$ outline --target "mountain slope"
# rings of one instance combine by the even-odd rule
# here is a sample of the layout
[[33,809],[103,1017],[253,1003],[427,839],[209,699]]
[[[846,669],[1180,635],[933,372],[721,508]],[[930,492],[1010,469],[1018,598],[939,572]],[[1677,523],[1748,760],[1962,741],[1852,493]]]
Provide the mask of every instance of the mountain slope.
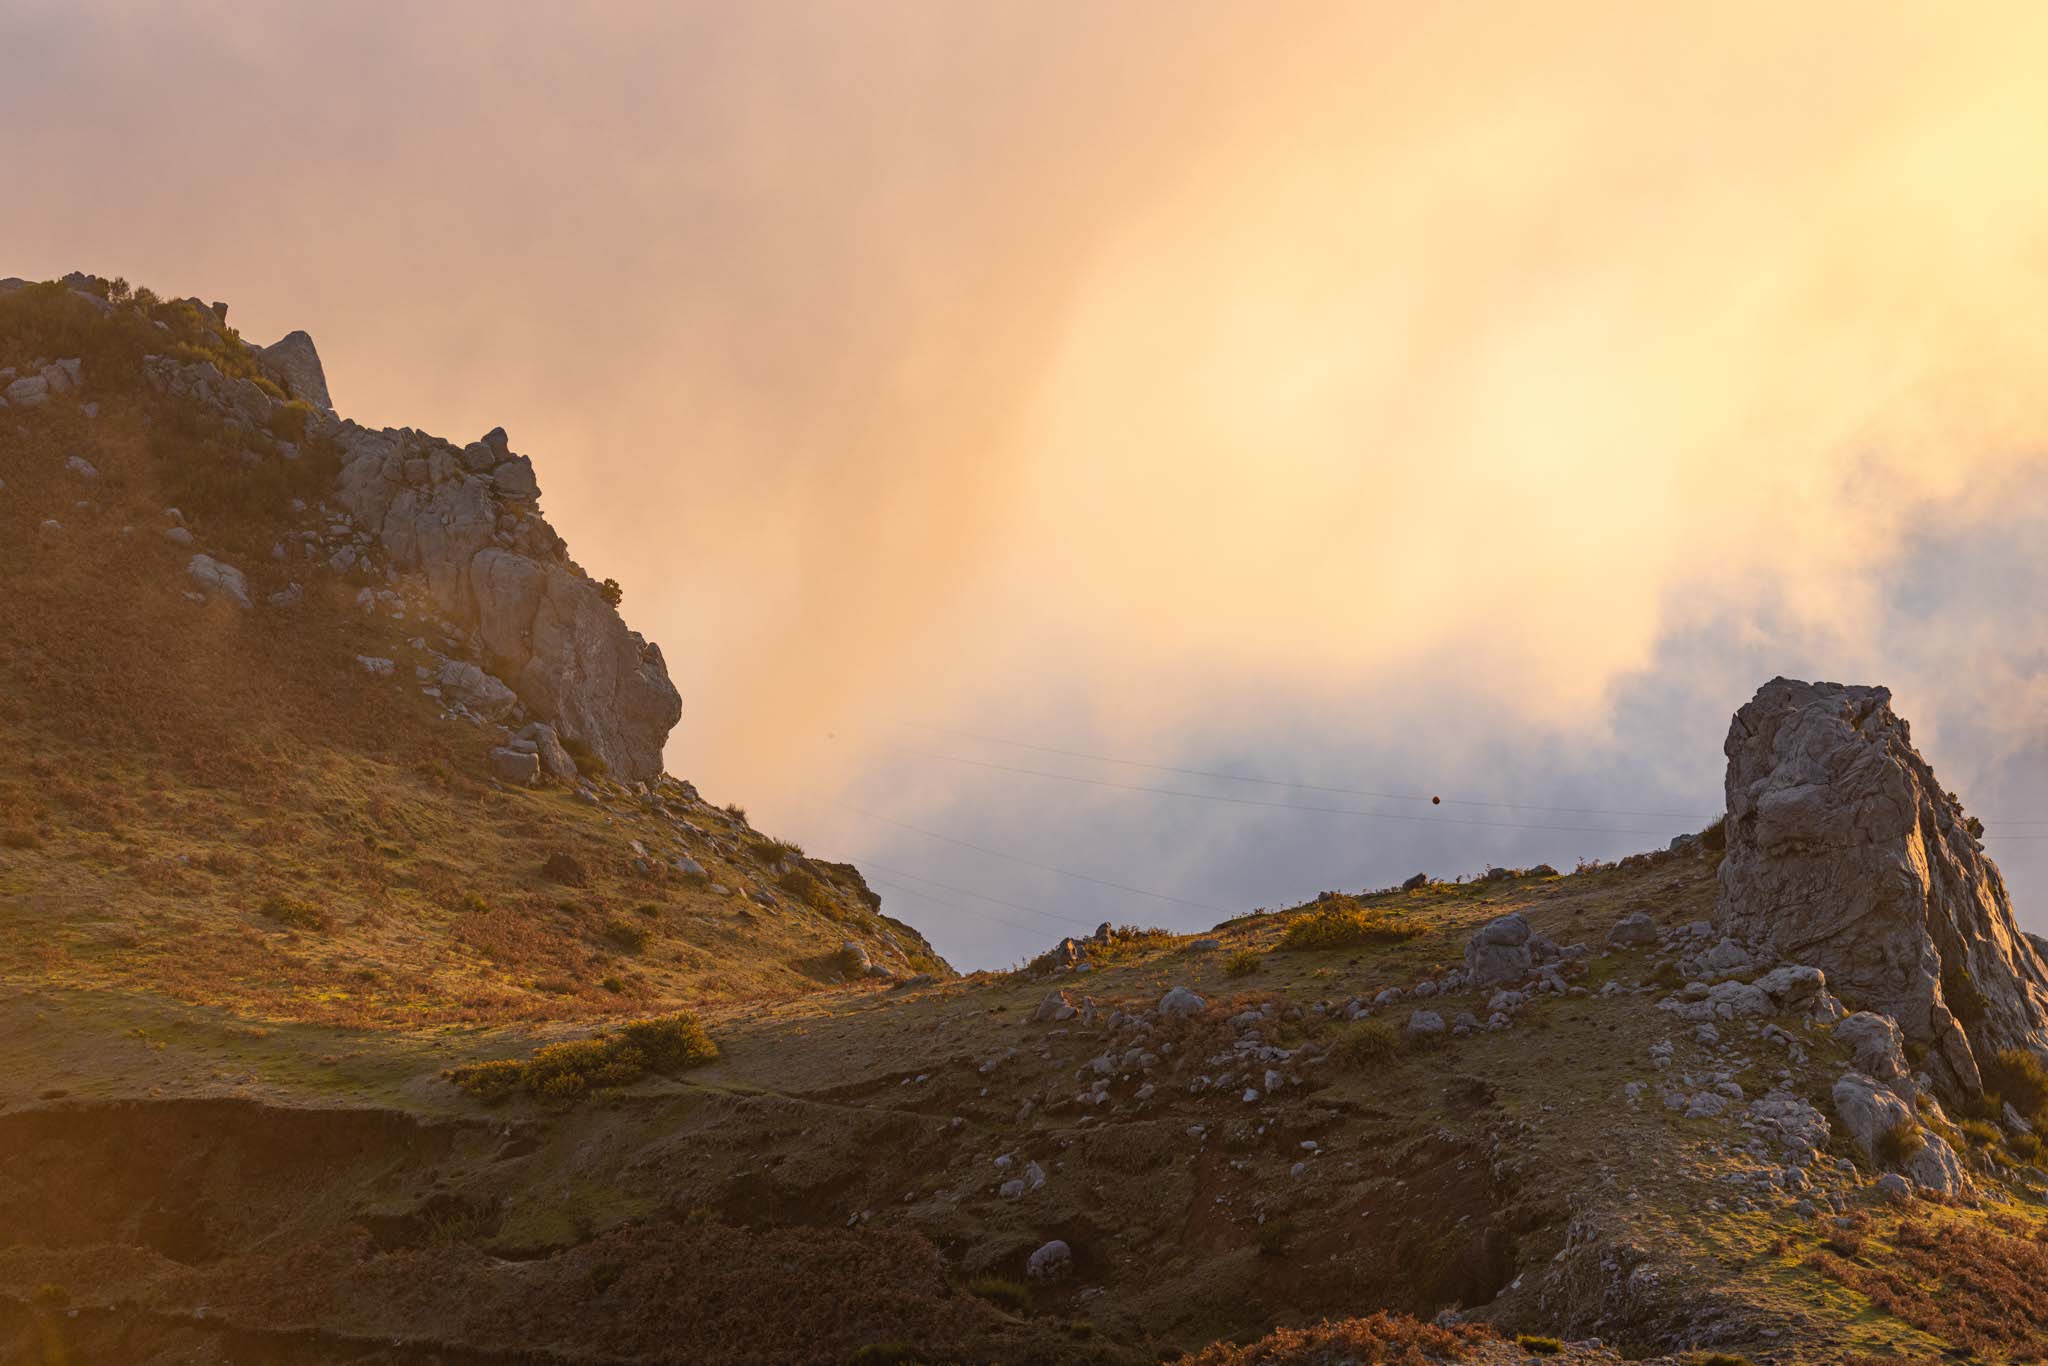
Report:
[[1772,681],[1730,728],[1727,824],[1618,864],[1339,894],[1192,935],[1129,929],[1063,945],[1017,972],[955,976],[847,867],[810,860],[658,768],[676,700],[661,661],[539,515],[537,477],[499,431],[463,445],[335,417],[310,338],[247,348],[216,308],[82,278],[34,287],[0,281],[0,1124],[0,1359],[54,1362],[1355,1362],[2036,1360],[2048,1354],[2048,1245],[2042,965],[1958,801],[1940,789],[1881,690]]
[[[527,500],[488,523],[489,551],[502,571],[520,545],[545,554],[551,616],[507,638],[449,606],[430,580],[452,561],[416,549],[433,511],[414,511],[411,558],[342,510],[342,477],[395,438],[357,430],[299,400],[279,402],[263,357],[193,303],[113,306],[58,284],[0,293],[0,386],[77,357],[78,387],[0,411],[0,635],[0,890],[10,922],[0,966],[11,977],[156,991],[270,1018],[385,1025],[609,1014],[813,989],[845,977],[848,942],[900,975],[947,970],[915,930],[888,918],[852,869],[809,861],[669,777],[623,785],[603,757],[645,770],[648,729],[589,715],[625,688],[660,698],[666,677],[626,684],[617,675],[617,650],[642,651]],[[514,650],[528,703],[490,672]],[[467,473],[437,486],[487,497],[486,480]],[[541,781],[540,763],[577,764],[584,774]]]

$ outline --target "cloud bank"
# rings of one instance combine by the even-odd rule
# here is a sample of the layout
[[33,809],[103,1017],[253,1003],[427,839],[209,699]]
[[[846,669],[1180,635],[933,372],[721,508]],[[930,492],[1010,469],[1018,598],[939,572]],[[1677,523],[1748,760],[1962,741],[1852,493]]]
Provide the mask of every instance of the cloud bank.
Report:
[[[1627,6],[1115,5],[609,5],[533,18],[488,5],[149,8],[18,4],[0,52],[0,113],[18,130],[0,271],[44,276],[80,267],[228,300],[251,337],[310,329],[344,412],[469,437],[501,421],[537,460],[550,515],[591,570],[624,581],[630,620],[663,643],[687,702],[669,766],[823,853],[864,855],[905,871],[893,905],[964,962],[1009,961],[1063,926],[1102,917],[1202,924],[1226,907],[1497,861],[1625,853],[1650,835],[1418,824],[1146,795],[921,758],[910,749],[1111,780],[1300,802],[1304,794],[1157,775],[903,729],[914,722],[1173,764],[1487,801],[1683,813],[1714,810],[1726,715],[1773,672],[1891,683],[1937,767],[1987,819],[2044,817],[2040,602],[2048,217],[2038,8],[1877,15],[1849,5],[1732,6],[1684,17]],[[853,814],[849,806],[1183,900],[1138,897],[955,847]],[[2029,925],[2048,929],[2048,842],[1996,845]],[[1675,822],[1603,816],[1575,823],[1650,831]]]

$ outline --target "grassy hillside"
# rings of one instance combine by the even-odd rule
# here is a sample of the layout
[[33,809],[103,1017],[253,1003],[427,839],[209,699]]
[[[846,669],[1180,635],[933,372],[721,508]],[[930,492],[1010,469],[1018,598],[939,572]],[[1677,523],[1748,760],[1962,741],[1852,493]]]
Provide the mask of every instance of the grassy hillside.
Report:
[[[373,1026],[607,1015],[813,990],[846,976],[838,954],[850,938],[902,973],[947,971],[914,930],[887,919],[852,870],[809,862],[669,779],[646,797],[609,781],[520,789],[490,779],[480,729],[444,714],[415,677],[427,620],[357,606],[358,581],[271,558],[271,547],[318,516],[335,457],[283,408],[273,431],[238,427],[194,406],[153,396],[139,383],[141,348],[175,346],[235,372],[252,372],[239,340],[207,330],[187,304],[151,309],[178,324],[171,332],[127,308],[105,318],[65,290],[47,287],[0,297],[0,368],[82,355],[84,393],[0,417],[0,829],[0,979],[153,992],[267,1019]],[[187,562],[204,552],[242,568],[256,607],[193,600]],[[265,601],[296,581],[305,599],[289,609]],[[359,655],[396,661],[392,677],[365,673]],[[703,877],[675,874],[677,856],[695,860]]]
[[[653,1361],[682,1341],[698,1361],[1156,1361],[1194,1352],[1213,1362],[1680,1360],[1695,1362],[2021,1360],[2048,1350],[2048,1312],[2035,1308],[2048,1179],[1986,1136],[1951,1128],[1980,1184],[1975,1204],[1891,1203],[1840,1135],[1807,1190],[1777,1186],[1741,1110],[1695,1119],[1628,1093],[1629,1082],[1727,1073],[1752,1097],[1779,1083],[1822,1098],[1843,1057],[1821,1023],[1780,1019],[1802,1056],[1731,1025],[1726,1045],[1701,1042],[1663,1011],[1658,950],[1597,950],[1569,980],[1584,993],[1535,997],[1505,1030],[1412,1040],[1400,1028],[1421,997],[1350,1020],[1345,1005],[1444,974],[1475,927],[1511,909],[1560,943],[1594,943],[1627,911],[1681,927],[1712,907],[1714,860],[1664,857],[1567,877],[1536,876],[1323,903],[1219,926],[1220,949],[1163,932],[1126,938],[1089,973],[984,973],[899,994],[830,993],[707,1011],[718,1060],[563,1101],[469,1096],[449,1076],[479,1059],[522,1058],[573,1027],[355,1036],[314,1024],[238,1038],[189,1008],[110,1017],[103,999],[47,990],[0,1010],[0,1034],[32,1014],[43,1042],[0,1057],[16,1088],[3,1115],[0,1216],[24,1233],[0,1262],[0,1303],[58,1285],[85,1341],[163,1341],[203,1301],[214,1333],[266,1334],[306,1356],[381,1342],[379,1361],[476,1360]],[[170,1247],[114,1176],[140,1147],[167,1171],[155,1200],[208,1249]],[[24,1204],[22,1175],[61,1150],[72,1179],[103,1195]],[[255,1172],[295,1193],[291,1219],[258,1243],[244,1231],[271,1197],[226,1174]],[[1027,1259],[1055,1237],[1073,1249],[1068,1276],[1034,1280]],[[1169,1020],[1150,1012],[1177,985],[1206,998],[1198,1014]],[[1263,1062],[1216,1063],[1240,1044],[1290,1050],[1270,1082]],[[335,1145],[360,1166],[324,1173],[289,1155]],[[1427,1318],[1459,1310],[1467,1326],[1435,1335],[1381,1310]],[[1065,1020],[1038,1017],[1055,987],[1080,1012]],[[1036,1165],[1044,1184],[1010,1195],[1001,1186]],[[1675,1061],[1659,1072],[1649,1050],[1667,1040]],[[1447,1018],[1477,1001],[1438,998]]]

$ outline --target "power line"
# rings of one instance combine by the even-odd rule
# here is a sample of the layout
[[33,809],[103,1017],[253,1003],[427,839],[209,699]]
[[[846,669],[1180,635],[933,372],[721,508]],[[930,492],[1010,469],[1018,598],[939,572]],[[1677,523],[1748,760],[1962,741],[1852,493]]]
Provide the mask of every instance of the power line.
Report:
[[872,820],[933,839],[997,858],[1061,875],[1097,885],[1229,916],[1237,913],[1225,907],[1108,880],[961,840],[886,817],[846,803],[834,803],[843,809]]
[[1044,911],[1040,909],[949,884],[891,867],[869,858],[862,857],[852,860],[865,868],[875,868],[891,875],[1013,909],[1068,923],[1086,925],[1086,918]]
[[895,747],[901,752],[915,756],[991,770],[1122,791],[1160,795],[1242,806],[1327,813],[1428,824],[1443,824],[1487,828],[1666,837],[1671,832],[1619,827],[1596,827],[1478,820],[1447,816],[1429,816],[1274,801],[1133,784],[1011,766],[934,752]]
[[1043,930],[969,907],[907,887],[901,886],[876,877],[872,882],[899,894],[911,896],[959,913],[987,920],[1014,928],[1029,934],[1043,934]]
[[907,728],[1032,751],[1173,774],[1376,799],[1507,810],[1547,811],[1568,814],[1589,814],[1708,821],[1714,817],[1690,813],[1563,806],[1538,803],[1497,802],[1440,797],[1430,794],[1391,792],[1317,784],[1227,772],[1174,766],[1008,739],[974,732],[907,722]]

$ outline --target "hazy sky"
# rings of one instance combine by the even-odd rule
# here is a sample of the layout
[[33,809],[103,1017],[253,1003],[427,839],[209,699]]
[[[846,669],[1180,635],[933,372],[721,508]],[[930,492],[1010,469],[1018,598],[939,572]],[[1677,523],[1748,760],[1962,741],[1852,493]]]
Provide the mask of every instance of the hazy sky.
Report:
[[[1010,962],[1102,917],[1189,927],[1326,888],[1643,849],[1717,811],[1727,714],[1773,673],[1890,684],[1945,781],[2004,836],[2048,836],[2048,648],[2042,634],[2048,421],[2048,13],[2037,6],[1722,5],[1681,17],[1644,5],[981,3],[171,6],[0,2],[1,275],[93,271],[219,299],[252,340],[309,329],[345,415],[469,439],[500,422],[537,464],[547,512],[587,569],[625,582],[627,618],[662,644],[686,701],[669,768],[820,854],[868,860],[890,904],[963,966]],[[942,731],[1365,791],[1446,796],[1447,807],[1175,775],[993,744]],[[2048,837],[1994,843],[2028,925],[2048,931]],[[932,754],[1115,783],[1401,814],[1402,820],[1193,800],[931,759]],[[857,811],[1178,899],[1147,898],[947,844]],[[1459,802],[1674,814],[1612,816]]]

